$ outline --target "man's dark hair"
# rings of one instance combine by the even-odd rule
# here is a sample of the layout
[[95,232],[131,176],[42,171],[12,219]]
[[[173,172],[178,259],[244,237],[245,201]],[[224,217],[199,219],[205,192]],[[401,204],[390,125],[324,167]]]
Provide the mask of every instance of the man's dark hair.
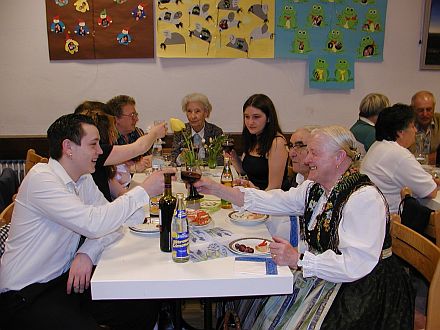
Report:
[[87,124],[94,125],[93,120],[89,117],[83,115],[77,114],[68,114],[60,117],[48,128],[47,132],[47,136],[49,143],[49,151],[50,157],[56,160],[60,159],[62,155],[62,143],[66,138],[78,145],[81,145],[81,139],[84,135],[84,132],[82,126],[83,123]]
[[398,136],[397,134],[398,132],[406,129],[415,119],[415,114],[412,107],[404,104],[399,103],[387,108],[386,108],[379,113],[377,121],[375,125],[376,133],[376,140],[379,141],[385,140],[392,141],[396,141]]
[[128,104],[135,106],[135,102],[134,98],[126,95],[119,95],[114,97],[107,102],[108,108],[107,110],[109,114],[110,114],[116,117],[120,118],[123,112],[122,107]]

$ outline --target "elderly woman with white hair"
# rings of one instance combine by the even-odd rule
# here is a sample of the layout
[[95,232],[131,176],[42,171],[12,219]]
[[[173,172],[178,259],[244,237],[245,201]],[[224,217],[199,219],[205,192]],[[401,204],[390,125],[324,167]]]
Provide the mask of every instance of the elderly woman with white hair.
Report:
[[[184,148],[185,148],[183,134],[186,134],[192,137],[194,144],[203,147],[203,141],[208,142],[210,138],[214,138],[223,134],[223,132],[221,128],[213,124],[207,122],[206,120],[210,115],[212,110],[212,106],[208,99],[204,94],[198,93],[193,93],[185,96],[182,100],[182,111],[186,114],[188,121],[185,125],[185,129],[181,132],[174,134],[172,150],[172,158],[176,160]],[[201,158],[205,158],[205,156],[202,149],[199,155]]]
[[297,187],[285,192],[279,190],[265,191],[240,187],[232,188],[220,185],[204,177],[194,185],[199,191],[216,195],[232,202],[235,206],[249,211],[274,215],[291,214],[300,216],[300,241],[297,249],[284,240],[274,236],[270,245],[270,251],[273,259],[278,265],[289,266],[294,274],[293,295],[270,297],[258,311],[252,329],[295,329],[301,327],[309,329],[412,329],[414,305],[411,285],[408,277],[397,260],[392,256],[388,206],[383,195],[367,176],[359,173],[356,162],[359,157],[353,134],[339,125],[315,129],[307,146],[308,154],[304,162],[311,168],[307,180]]

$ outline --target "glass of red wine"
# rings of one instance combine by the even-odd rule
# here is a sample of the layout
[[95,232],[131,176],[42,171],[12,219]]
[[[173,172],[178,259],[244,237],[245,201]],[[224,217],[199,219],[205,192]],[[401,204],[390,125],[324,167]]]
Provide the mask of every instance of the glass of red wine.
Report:
[[196,165],[197,166],[191,166],[187,165],[181,172],[181,179],[185,182],[189,184],[188,193],[188,195],[186,199],[187,201],[191,201],[198,200],[204,197],[204,195],[201,195],[193,185],[193,183],[200,179],[202,175],[202,173],[200,167]]
[[228,137],[222,144],[222,148],[224,152],[229,153],[231,153],[234,148],[234,141],[233,139]]

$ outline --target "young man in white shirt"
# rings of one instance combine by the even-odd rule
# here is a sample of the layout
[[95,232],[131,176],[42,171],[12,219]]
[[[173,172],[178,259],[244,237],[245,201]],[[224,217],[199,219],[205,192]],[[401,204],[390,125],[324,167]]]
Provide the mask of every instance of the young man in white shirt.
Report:
[[[49,164],[36,164],[23,181],[16,199],[10,232],[0,264],[0,306],[3,313],[2,324],[7,329],[39,328],[50,329],[94,329],[103,324],[118,328],[143,329],[154,327],[160,305],[159,301],[92,301],[89,288],[92,272],[104,248],[122,237],[121,225],[125,223],[141,223],[144,218],[143,206],[149,202],[149,196],[159,195],[163,189],[163,172],[154,173],[139,186],[133,189],[111,203],[107,201],[94,183],[90,173],[94,172],[96,162],[102,151],[99,145],[99,134],[91,119],[82,115],[69,114],[59,118],[48,129],[50,156]],[[81,235],[86,238],[83,245],[79,244]]]

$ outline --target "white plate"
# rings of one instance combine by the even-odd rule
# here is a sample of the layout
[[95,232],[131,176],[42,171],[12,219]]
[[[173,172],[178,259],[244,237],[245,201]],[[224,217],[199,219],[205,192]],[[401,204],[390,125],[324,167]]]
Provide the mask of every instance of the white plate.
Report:
[[[265,256],[270,254],[270,251],[268,246],[271,241],[272,240],[261,238],[251,237],[249,238],[244,238],[235,240],[229,243],[228,248],[234,253],[242,255],[253,256]],[[243,244],[254,249],[253,253],[239,251],[235,246],[235,244]],[[263,252],[256,250],[256,246],[264,241],[265,239],[268,243],[267,248],[267,252]]]
[[229,218],[234,222],[238,224],[247,225],[252,225],[261,223],[265,221],[268,217],[268,215],[262,214],[258,214],[246,211],[242,212],[236,211],[229,213]]
[[133,232],[139,234],[149,234],[158,233],[160,229],[159,227],[159,223],[155,222],[151,222],[153,223],[144,223],[131,226],[128,228]]

